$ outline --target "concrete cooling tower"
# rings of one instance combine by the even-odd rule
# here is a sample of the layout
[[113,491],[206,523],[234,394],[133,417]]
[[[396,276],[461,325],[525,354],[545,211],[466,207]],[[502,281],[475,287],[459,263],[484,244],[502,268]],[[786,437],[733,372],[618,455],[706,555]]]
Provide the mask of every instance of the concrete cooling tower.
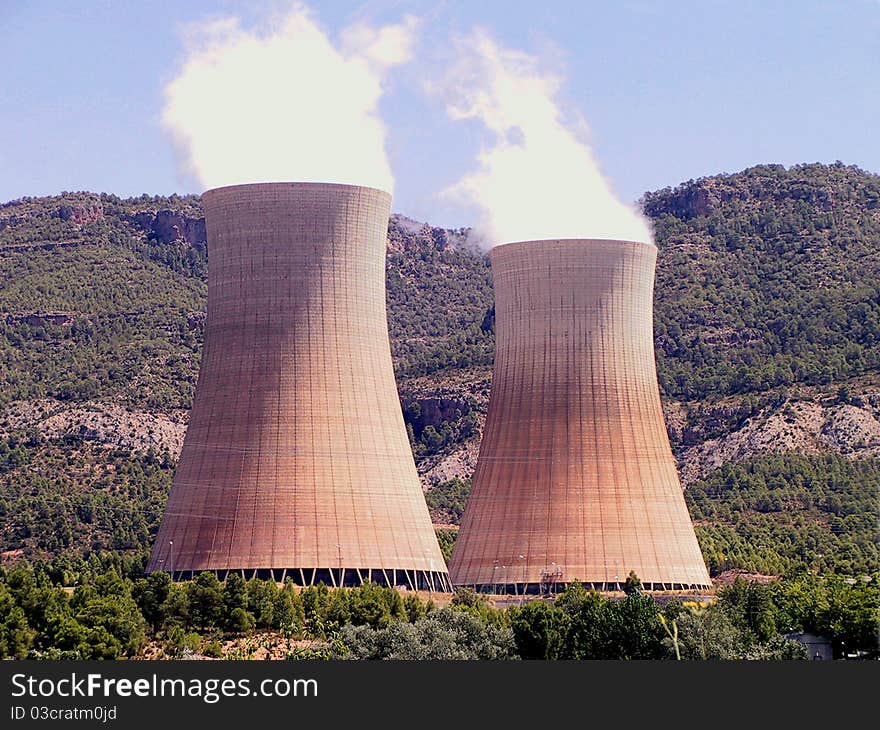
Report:
[[203,355],[190,421],[168,503],[147,569],[168,571],[181,580],[203,571],[215,571],[221,579],[231,572],[301,584],[358,585],[366,581],[415,589],[449,590],[449,579],[418,479],[405,428],[393,374],[385,310],[385,251],[391,196],[379,190],[349,185],[302,183],[232,185],[203,194],[209,249],[208,305]]
[[634,570],[648,590],[694,589],[711,585],[684,500],[662,415],[655,365],[652,332],[652,299],[656,248],[648,244],[623,241],[569,239],[510,243],[490,251],[496,293],[496,352],[490,404],[473,485],[449,569],[453,583],[488,592],[537,593],[578,580],[597,590],[618,590]]

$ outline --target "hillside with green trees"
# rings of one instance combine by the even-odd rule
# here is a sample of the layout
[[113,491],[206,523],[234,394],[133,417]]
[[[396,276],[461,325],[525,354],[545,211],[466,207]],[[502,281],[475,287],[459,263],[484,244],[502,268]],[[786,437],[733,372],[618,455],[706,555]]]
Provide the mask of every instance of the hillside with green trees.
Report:
[[[880,176],[840,163],[832,165],[764,166],[689,182],[645,195],[641,204],[654,225],[659,252],[655,293],[655,334],[658,368],[670,434],[707,561],[714,572],[732,568],[794,575],[801,571],[858,576],[879,571],[877,538],[880,443]],[[111,194],[80,192],[0,204],[0,547],[5,565],[22,558],[89,555],[107,549],[134,556],[148,548],[166,498],[198,371],[204,323],[208,253],[199,196],[120,198]],[[494,340],[493,298],[488,258],[468,241],[466,230],[444,230],[394,215],[390,223],[387,268],[389,327],[404,416],[444,550],[449,553],[467,496],[490,385]],[[120,411],[135,419],[115,424]]]
[[643,208],[653,223],[661,257],[657,272],[655,334],[662,387],[667,395],[683,400],[729,394],[757,392],[798,383],[826,385],[879,369],[880,359],[880,177],[849,166],[813,164],[786,168],[780,165],[755,166],[738,174],[711,177],[644,195]]
[[[880,177],[852,166],[816,164],[786,168],[776,165],[757,166],[741,173],[706,178],[645,195],[641,204],[653,223],[659,249],[655,329],[658,363],[665,396],[688,399],[764,391],[778,386],[840,382],[880,368],[880,256]],[[170,211],[189,223],[202,216],[197,196],[121,200],[114,195],[79,193],[10,202],[0,207],[0,311],[4,312],[2,397],[7,400],[48,394],[72,401],[122,393],[139,405],[150,396],[133,392],[121,377],[146,364],[196,371],[205,293],[206,247],[172,225],[172,231],[152,230],[145,220]],[[460,369],[492,362],[491,273],[485,255],[469,246],[462,231],[446,231],[396,217],[389,226],[388,281],[389,322],[398,374],[404,378],[449,368]],[[61,388],[62,365],[73,366],[67,380],[81,379],[89,365],[99,366],[88,388]],[[191,357],[184,365],[166,361],[171,354]],[[71,315],[39,322],[36,314]],[[187,405],[187,391],[180,391],[179,404]]]
[[174,465],[167,454],[133,454],[127,451],[109,451],[71,436],[56,442],[35,437],[31,440],[0,442],[0,543],[8,550],[23,545],[29,555],[59,555],[70,551],[76,553],[111,550],[136,551],[148,548],[159,525],[173,474]]
[[850,460],[835,454],[809,456],[789,452],[783,455],[763,456],[723,466],[689,487],[685,494],[707,564],[713,574],[734,567],[767,574],[794,574],[805,570],[821,574],[859,575],[876,573],[880,564],[878,545],[878,503],[880,499],[880,459]]

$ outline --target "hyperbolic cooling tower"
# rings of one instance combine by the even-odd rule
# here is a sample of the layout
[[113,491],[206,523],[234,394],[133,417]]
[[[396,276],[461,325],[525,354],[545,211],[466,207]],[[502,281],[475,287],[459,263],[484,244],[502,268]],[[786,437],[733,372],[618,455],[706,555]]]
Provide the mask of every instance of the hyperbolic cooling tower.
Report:
[[681,589],[711,585],[683,497],[662,414],[655,366],[652,333],[652,297],[656,248],[650,244],[608,240],[570,239],[510,243],[491,250],[496,302],[496,353],[490,404],[473,485],[449,569],[453,583],[493,592],[536,592],[578,580],[598,590],[617,590],[634,570],[648,590]]
[[202,362],[190,421],[165,514],[148,567],[185,579],[202,570],[295,581],[299,584],[358,585],[365,580],[420,589],[449,590],[448,576],[420,486],[407,437],[393,374],[385,310],[385,249],[391,198],[385,191],[349,185],[302,183],[269,183],[231,186],[208,191],[203,195],[209,246],[208,308]]

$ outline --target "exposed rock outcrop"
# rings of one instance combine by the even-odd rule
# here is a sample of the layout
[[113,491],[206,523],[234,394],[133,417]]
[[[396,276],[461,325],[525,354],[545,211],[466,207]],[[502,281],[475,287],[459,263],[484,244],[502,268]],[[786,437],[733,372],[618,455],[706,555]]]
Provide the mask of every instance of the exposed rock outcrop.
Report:
[[479,452],[479,439],[474,438],[449,453],[426,459],[420,466],[420,476],[423,488],[428,489],[438,484],[455,478],[470,479],[476,466]]
[[104,218],[104,212],[102,204],[98,201],[88,203],[70,204],[63,204],[56,210],[56,216],[67,222],[71,222],[77,225],[83,225],[101,220]]
[[112,448],[122,448],[138,453],[154,452],[159,453],[167,452],[173,459],[177,458],[181,450],[188,415],[186,411],[176,411],[168,413],[152,413],[132,411],[115,404],[103,402],[92,402],[74,405],[51,399],[41,399],[30,401],[16,401],[8,404],[0,417],[0,437],[11,431],[28,430],[33,429],[47,439],[79,438]]
[[766,408],[754,416],[745,420],[741,426],[724,434],[683,449],[678,455],[680,474],[685,485],[692,483],[724,464],[766,453],[780,453],[792,451],[808,454],[832,452],[855,458],[880,456],[880,411],[874,404],[880,401],[880,394],[867,394],[862,400],[863,406],[833,402],[819,399],[808,401],[787,401],[775,408]]
[[135,224],[148,233],[148,236],[164,244],[183,241],[196,248],[204,248],[207,244],[207,239],[205,221],[203,217],[193,218],[172,210],[165,209],[156,211],[143,211],[136,213],[133,217]]
[[25,323],[31,326],[40,326],[45,325],[62,326],[71,324],[78,315],[74,312],[64,312],[57,311],[53,312],[25,312],[7,313],[4,320],[9,324]]

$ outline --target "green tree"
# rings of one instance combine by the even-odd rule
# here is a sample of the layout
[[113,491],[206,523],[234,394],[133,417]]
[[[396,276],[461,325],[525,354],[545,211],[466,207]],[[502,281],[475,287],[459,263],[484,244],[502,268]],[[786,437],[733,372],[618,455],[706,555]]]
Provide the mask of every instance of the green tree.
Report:
[[632,595],[621,601],[609,601],[607,607],[609,614],[609,633],[610,643],[614,648],[614,656],[609,658],[630,659],[660,659],[666,654],[663,641],[665,635],[658,619],[659,609],[655,599],[644,595]]
[[132,597],[132,582],[122,578],[115,568],[111,567],[93,579],[85,581],[75,589],[69,604],[76,622],[85,632],[84,637],[76,648],[82,658],[113,659],[123,655],[131,656],[137,654],[145,640],[146,623],[136,602]]
[[[51,633],[46,635],[46,642],[44,648],[47,652],[58,652],[57,658],[72,659],[81,659],[88,658],[92,651],[88,644],[87,630],[72,616],[69,611],[52,611]],[[121,650],[121,646],[117,646],[117,651]]]
[[282,589],[278,592],[273,609],[273,627],[280,630],[288,637],[301,634],[305,627],[305,615],[302,602],[293,583],[287,579]]
[[539,659],[543,660],[559,658],[569,627],[569,621],[566,613],[552,604],[541,601],[530,601],[519,607],[512,608],[511,626],[519,656],[524,659]]
[[228,617],[226,623],[228,630],[235,633],[250,633],[255,627],[255,623],[254,616],[247,610],[239,606],[234,608]]
[[305,621],[306,628],[314,635],[323,636],[325,627],[326,615],[330,597],[330,590],[322,583],[316,586],[308,586],[300,595]]
[[350,592],[350,622],[355,625],[368,625],[374,627],[380,627],[388,625],[392,619],[389,601],[389,595],[385,592],[393,589],[385,589],[373,583],[365,583]]
[[447,563],[451,560],[451,556],[454,548],[456,538],[458,534],[458,530],[454,529],[439,529],[435,530],[442,555]]
[[24,612],[21,607],[16,604],[12,594],[4,583],[0,582],[0,659],[11,658],[24,659],[33,641],[34,633],[28,626]]
[[268,580],[253,579],[247,584],[247,609],[254,616],[256,628],[268,629],[276,625],[274,614],[278,592],[275,582]]
[[170,584],[168,594],[161,606],[160,611],[162,618],[162,627],[166,630],[173,626],[178,627],[186,627],[191,625],[189,594],[189,590],[187,585],[179,584]]
[[240,621],[233,618],[233,614],[237,608],[246,611],[248,607],[248,585],[240,574],[231,571],[227,576],[222,586],[222,604],[223,624],[231,631],[240,631],[232,625],[240,623]]
[[133,599],[127,596],[97,595],[88,598],[77,612],[75,618],[76,622],[86,630],[84,641],[80,642],[78,648],[83,658],[114,659],[123,654],[130,656],[137,654],[144,642],[146,623]]
[[328,604],[326,614],[326,618],[328,622],[341,626],[350,622],[352,612],[351,608],[352,600],[352,594],[348,590],[342,589],[337,589],[331,593]]
[[856,579],[851,586],[838,578],[828,579],[828,610],[823,622],[828,628],[828,633],[835,643],[838,654],[843,655],[852,652],[864,652],[871,656],[880,656],[880,592],[877,585],[877,575],[870,583]]
[[[676,620],[678,627],[678,641],[682,660],[736,659],[740,658],[745,647],[742,632],[728,613],[715,606],[703,609],[685,610],[679,614]],[[669,646],[668,638],[665,643]]]
[[587,591],[580,582],[574,582],[557,598],[556,605],[568,618],[568,627],[560,658],[565,659],[582,659],[613,658],[614,647],[610,646],[608,601],[595,591]]
[[403,604],[407,619],[410,623],[414,623],[425,616],[427,612],[427,606],[421,601],[417,595],[409,594],[403,597]]
[[135,582],[132,593],[144,618],[153,630],[158,630],[164,622],[165,618],[163,607],[170,593],[172,582],[170,575],[163,571],[156,571]]
[[342,646],[335,650],[337,658],[412,660],[492,660],[516,658],[516,647],[510,627],[492,625],[467,612],[453,610],[447,607],[433,611],[414,623],[396,621],[381,628],[347,625],[341,631]]
[[178,658],[188,653],[193,653],[198,649],[200,642],[200,638],[198,634],[190,632],[188,634],[182,626],[178,624],[173,624],[167,631],[163,648],[166,655],[172,658]]
[[224,596],[222,587],[216,575],[212,572],[205,571],[199,574],[196,579],[186,586],[189,617],[193,625],[203,630],[209,627],[217,626],[222,619],[224,603]]
[[758,641],[765,641],[776,634],[776,628],[771,590],[767,586],[738,577],[734,583],[718,591],[718,600],[720,606],[728,611],[730,615],[742,629],[752,632]]
[[627,596],[633,596],[641,594],[643,590],[642,582],[638,576],[634,571],[630,571],[626,579],[624,587],[624,591]]

